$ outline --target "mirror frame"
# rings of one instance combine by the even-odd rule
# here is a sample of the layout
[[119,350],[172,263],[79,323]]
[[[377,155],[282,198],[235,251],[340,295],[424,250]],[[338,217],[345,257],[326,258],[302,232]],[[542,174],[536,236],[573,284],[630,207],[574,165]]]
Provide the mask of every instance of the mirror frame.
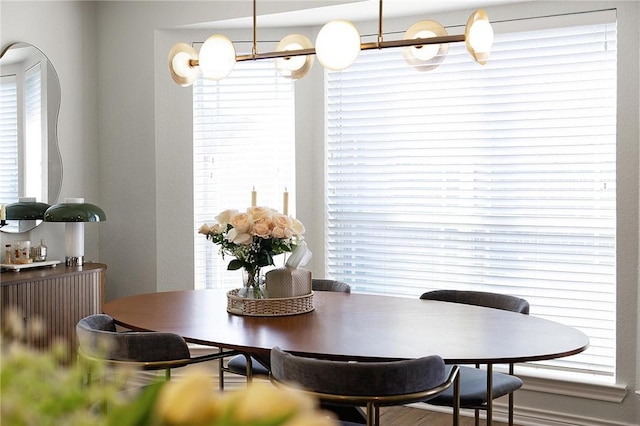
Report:
[[[61,100],[61,90],[60,81],[56,70],[49,58],[37,47],[25,42],[17,42],[10,44],[1,50],[0,57],[0,71],[2,71],[2,60],[11,49],[30,48],[35,49],[46,61],[47,73],[47,112],[46,123],[42,124],[47,127],[47,147],[48,151],[47,178],[48,193],[47,200],[37,200],[52,205],[56,203],[60,194],[63,176],[62,158],[58,142],[57,130]],[[8,233],[21,233],[30,231],[40,225],[44,221],[40,220],[30,220],[18,221],[10,220],[8,225],[0,228],[0,231]],[[19,194],[19,198],[27,197],[27,194]]]

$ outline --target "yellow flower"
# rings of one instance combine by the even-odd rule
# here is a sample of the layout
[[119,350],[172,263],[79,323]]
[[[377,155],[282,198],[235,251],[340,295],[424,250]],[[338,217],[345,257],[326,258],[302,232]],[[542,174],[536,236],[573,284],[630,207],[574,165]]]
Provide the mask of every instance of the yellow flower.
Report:
[[244,391],[231,396],[228,401],[231,417],[230,415],[231,424],[243,425],[255,423],[278,424],[294,417],[300,413],[312,412],[315,407],[315,401],[304,394],[275,387],[269,384],[256,383],[250,386]]
[[210,424],[220,410],[220,398],[214,390],[214,382],[205,371],[195,370],[185,374],[184,378],[166,383],[162,388],[156,404],[156,412],[163,423],[174,426],[196,426]]

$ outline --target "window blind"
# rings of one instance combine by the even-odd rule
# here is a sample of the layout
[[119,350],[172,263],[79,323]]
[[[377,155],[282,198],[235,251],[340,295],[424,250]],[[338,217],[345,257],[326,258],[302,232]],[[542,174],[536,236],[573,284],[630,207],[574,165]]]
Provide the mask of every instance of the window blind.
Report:
[[615,369],[616,194],[616,24],[599,24],[497,34],[489,63],[482,67],[470,60],[463,44],[451,44],[443,65],[429,72],[417,72],[403,61],[400,48],[362,52],[356,62],[344,71],[325,73],[326,110],[327,272],[333,278],[348,282],[356,292],[414,296],[438,288],[490,291],[520,296],[531,302],[531,314],[579,328],[590,337],[590,347],[584,354],[542,363],[540,367],[612,377]]
[[18,148],[18,112],[16,75],[0,76],[0,203],[6,204],[18,201],[19,187]]
[[[276,70],[273,61],[250,61],[250,63],[238,63],[228,78],[217,81],[198,79],[193,86],[194,146],[194,226],[196,232],[202,223],[214,224],[216,214],[226,209],[246,210],[251,204],[251,192],[254,187],[257,193],[257,205],[270,207],[282,211],[284,188],[290,193],[289,212],[295,215],[295,113],[293,80],[283,78]],[[195,247],[196,288],[237,288],[241,281],[241,271],[227,271],[228,257],[224,261],[218,253],[219,247],[209,241],[202,235],[197,235]]]
[[46,158],[42,155],[47,151],[43,149],[45,144],[43,136],[43,115],[42,106],[44,103],[42,85],[42,63],[38,63],[25,72],[24,96],[25,116],[25,120],[24,179],[24,195],[31,196],[42,194],[46,195],[43,201],[46,201],[47,187],[42,173],[47,173]]

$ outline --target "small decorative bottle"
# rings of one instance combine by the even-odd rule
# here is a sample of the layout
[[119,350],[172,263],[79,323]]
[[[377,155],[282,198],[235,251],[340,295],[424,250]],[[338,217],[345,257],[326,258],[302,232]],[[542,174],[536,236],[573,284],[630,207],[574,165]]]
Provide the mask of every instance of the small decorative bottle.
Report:
[[11,251],[12,253],[11,244],[7,244],[5,245],[4,256],[5,256],[4,263],[7,264],[11,264],[12,262]]
[[46,243],[44,239],[41,239],[41,243],[40,244],[37,248],[37,252],[35,261],[39,262],[46,261],[47,253],[47,248]]

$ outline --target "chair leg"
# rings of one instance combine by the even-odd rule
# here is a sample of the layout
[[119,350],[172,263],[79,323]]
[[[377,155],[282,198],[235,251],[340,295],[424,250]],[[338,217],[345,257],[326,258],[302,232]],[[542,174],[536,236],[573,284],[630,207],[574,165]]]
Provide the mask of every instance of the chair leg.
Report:
[[252,358],[248,354],[244,354],[245,358],[246,370],[246,374],[247,384],[248,384],[252,383],[253,379],[252,375],[253,371],[252,364]]
[[453,395],[454,399],[453,406],[453,426],[459,426],[460,416],[460,374],[458,373],[454,381],[453,388]]
[[[513,426],[514,418],[514,394],[512,391],[508,396],[508,424],[509,426]],[[510,364],[509,365],[509,374],[513,376],[514,374],[514,364],[512,363]]]
[[493,424],[492,415],[493,417],[493,373],[492,375],[493,368],[493,364],[487,364],[487,401],[486,418],[487,416],[486,422],[487,426],[492,426]]
[[[219,389],[220,391],[224,391],[224,358],[220,356],[219,361],[218,375],[219,381]],[[219,353],[221,354],[223,353],[223,349],[219,347]]]
[[375,415],[375,410],[376,408],[372,402],[368,402],[366,408],[366,425],[369,426],[378,426],[376,422]]

